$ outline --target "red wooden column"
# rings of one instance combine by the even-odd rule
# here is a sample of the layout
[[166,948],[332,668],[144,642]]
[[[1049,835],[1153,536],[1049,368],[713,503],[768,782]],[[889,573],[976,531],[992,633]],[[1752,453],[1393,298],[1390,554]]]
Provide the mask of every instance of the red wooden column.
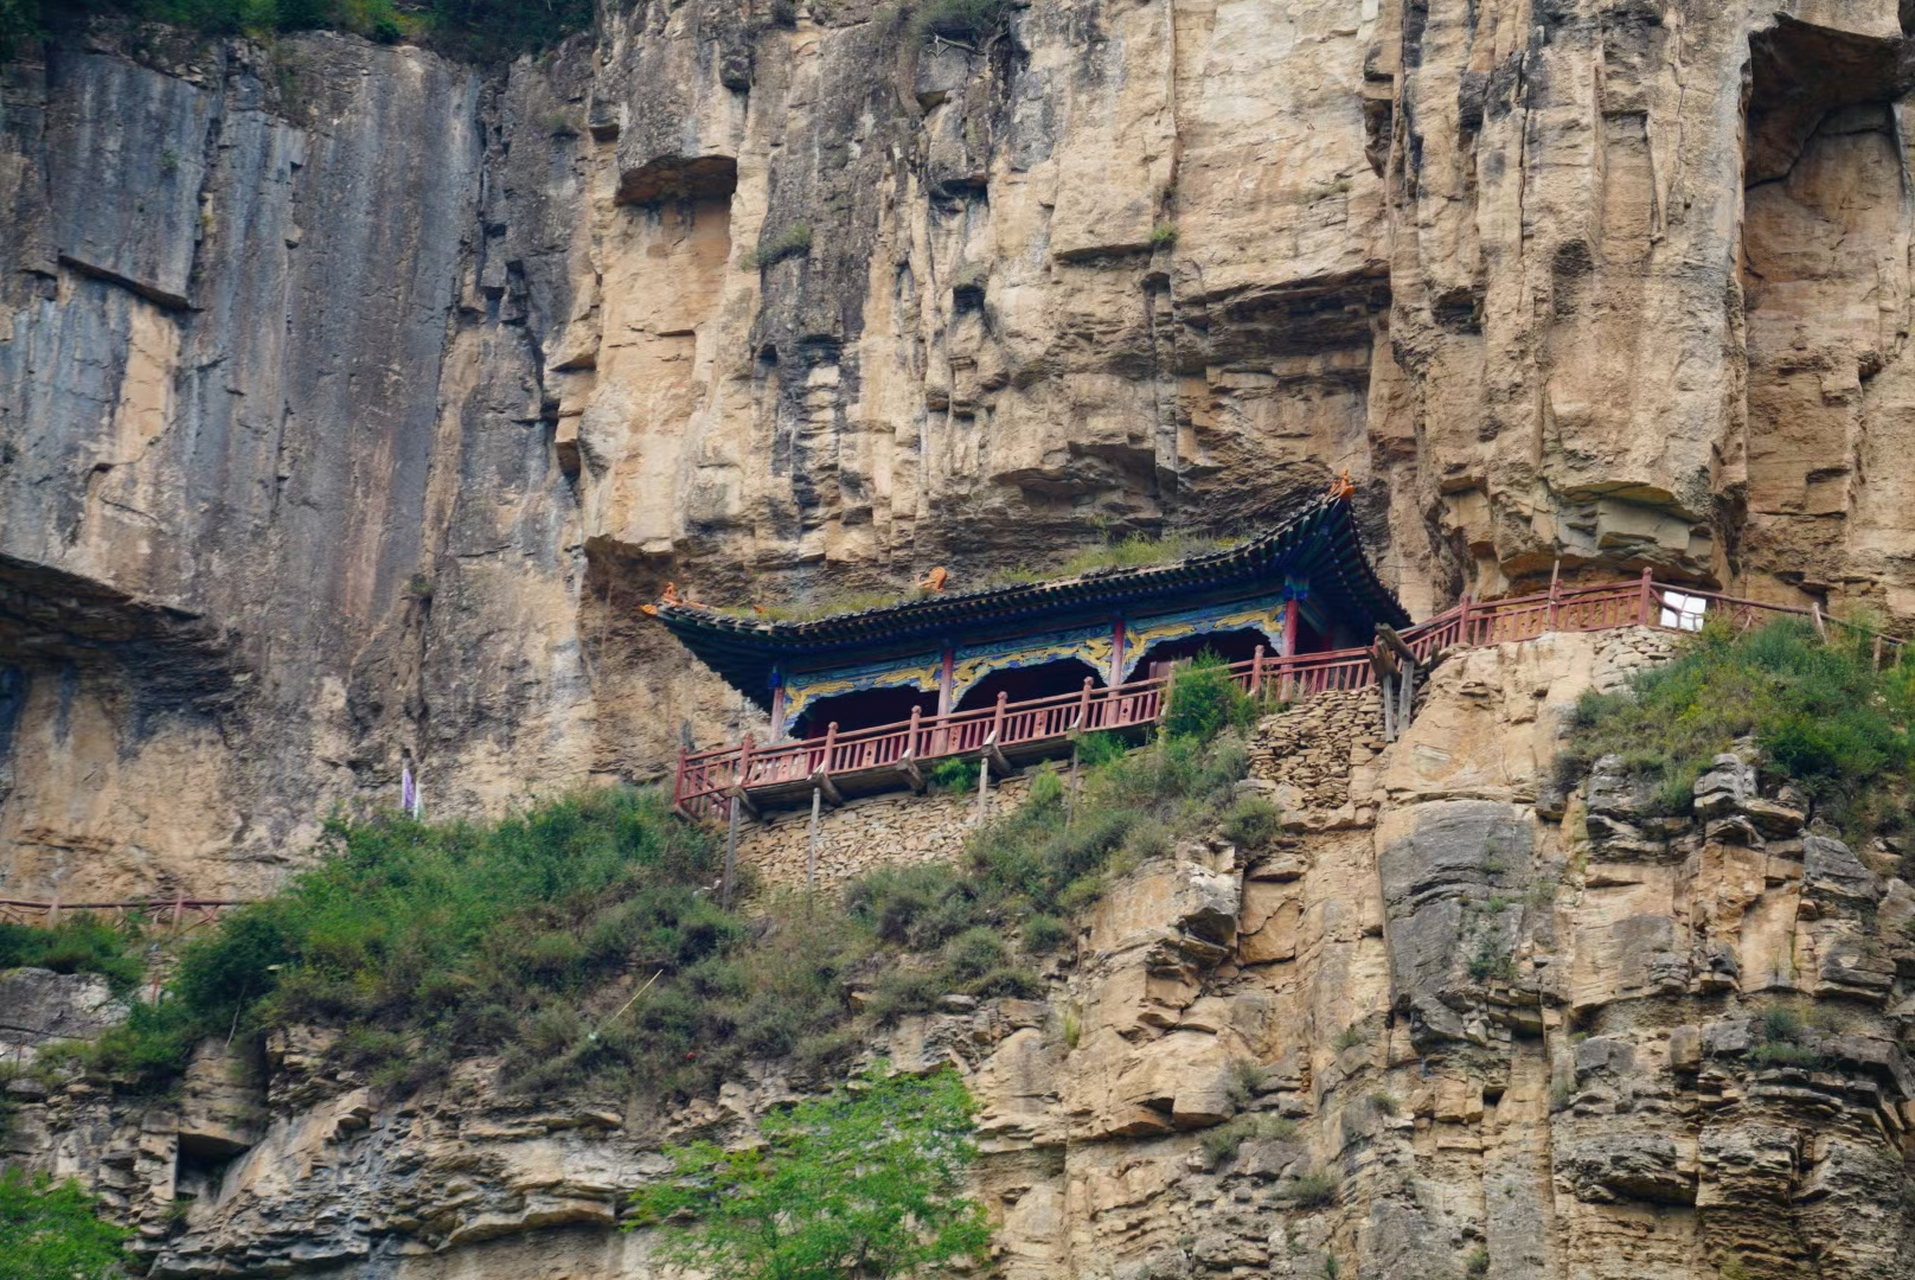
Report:
[[771,739],[774,744],[785,740],[786,702],[786,690],[782,673],[777,673],[777,682],[773,687],[770,713],[771,721]]
[[947,645],[942,652],[940,669],[937,713],[940,718],[951,714],[954,688],[954,649]]
[[1113,649],[1108,683],[1110,687],[1114,688],[1123,683],[1125,665],[1124,658],[1126,635],[1124,619],[1121,615],[1113,619]]
[[937,728],[931,743],[930,756],[943,756],[949,749],[948,733],[945,728],[945,720],[952,711],[954,687],[954,648],[946,644],[942,652],[940,667],[937,714]]
[[1652,586],[1652,570],[1646,566],[1641,575],[1639,606],[1639,625],[1646,627],[1651,625]]

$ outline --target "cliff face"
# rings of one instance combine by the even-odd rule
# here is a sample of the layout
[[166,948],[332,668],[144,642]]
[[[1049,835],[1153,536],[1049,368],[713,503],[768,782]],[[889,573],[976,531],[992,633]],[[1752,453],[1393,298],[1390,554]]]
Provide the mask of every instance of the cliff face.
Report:
[[[1248,783],[1285,804],[1285,835],[1256,850],[1191,840],[1115,882],[1035,1000],[948,998],[944,1012],[905,1018],[866,1047],[904,1069],[961,1069],[982,1108],[977,1187],[994,1223],[995,1273],[1016,1280],[1322,1276],[1651,1280],[1914,1275],[1905,1150],[1915,1088],[1905,1057],[1915,897],[1885,852],[1806,833],[1798,796],[1760,786],[1751,760],[1730,754],[1699,782],[1693,816],[1650,818],[1612,762],[1570,796],[1550,782],[1559,728],[1581,690],[1611,687],[1670,648],[1666,635],[1624,631],[1462,652],[1436,667],[1407,735],[1386,746],[1374,695],[1331,695],[1263,722]],[[85,1085],[15,1084],[15,1143],[33,1163],[84,1176],[136,1223],[154,1275],[580,1279],[668,1275],[648,1234],[613,1231],[622,1195],[664,1170],[658,1144],[695,1134],[735,1139],[767,1109],[816,1084],[759,1062],[712,1097],[668,1110],[586,1089],[540,1102],[498,1093],[489,1061],[464,1062],[449,1083],[401,1099],[324,1069],[311,1031],[273,1034],[260,1061],[207,1046],[176,1099],[128,1104]],[[834,812],[828,838],[892,818],[883,798]],[[787,828],[781,851],[801,854],[807,837]]]
[[[390,801],[410,760],[435,813],[495,811],[530,792],[666,770],[679,745],[742,731],[753,714],[636,613],[668,580],[711,602],[800,598],[950,567],[958,584],[1130,529],[1244,534],[1348,470],[1378,567],[1419,617],[1458,596],[1642,569],[1764,598],[1865,606],[1915,624],[1908,65],[1901,6],[1878,0],[1789,3],[1335,0],[1032,1],[976,46],[921,40],[895,5],[607,5],[593,34],[499,70],[325,34],[208,43],[145,27],[65,40],[0,68],[0,77],[0,883],[1,897],[250,896],[282,879],[331,806]],[[1757,1274],[1896,1275],[1905,1103],[1895,966],[1868,933],[1915,910],[1886,868],[1772,825],[1786,804],[1725,763],[1721,810],[1682,830],[1645,830],[1614,786],[1568,803],[1540,782],[1560,707],[1634,658],[1570,644],[1465,657],[1440,670],[1416,732],[1378,760],[1360,723],[1277,730],[1261,770],[1306,828],[1280,858],[1196,849],[1112,896],[1054,1001],[909,1026],[890,1047],[902,1059],[962,1058],[990,1109],[988,1180],[1011,1270],[1026,1275],[1321,1274],[1326,1250],[1374,1275],[1459,1275],[1480,1242],[1500,1276],[1706,1276],[1735,1256]],[[291,1043],[251,1080],[178,1117],[69,1092],[28,1118],[39,1161],[89,1172],[143,1218],[167,1271],[601,1275],[644,1266],[645,1242],[602,1231],[665,1126],[711,1126],[775,1100],[784,1081],[742,1082],[716,1112],[649,1118],[603,1100],[534,1113],[470,1087],[408,1110],[303,1082]],[[1850,1010],[1814,1031],[1819,1074],[1757,1071],[1759,1000],[1791,991]],[[1215,1165],[1188,1132],[1229,1114],[1233,1059],[1277,1063],[1253,1105],[1300,1124]],[[1340,1207],[1269,1214],[1264,1188],[1336,1164]],[[179,1189],[202,1197],[177,1235],[163,1209]],[[1485,936],[1513,961],[1470,976]]]
[[149,28],[60,43],[6,67],[0,174],[13,213],[0,252],[0,626],[0,823],[18,896],[258,890],[333,802],[388,797],[410,757],[436,810],[481,808],[592,776],[653,776],[681,744],[741,729],[748,713],[635,613],[669,578],[709,600],[769,599],[890,582],[945,562],[959,580],[1128,528],[1243,532],[1348,469],[1379,561],[1414,611],[1564,572],[1657,569],[1766,596],[1863,602],[1908,617],[1904,352],[1909,306],[1902,33],[1894,4],[1692,5],[1314,3],[1128,6],[1046,2],[1016,9],[978,48],[919,40],[898,8],[609,7],[596,33],[495,74],[333,35],[205,44]]

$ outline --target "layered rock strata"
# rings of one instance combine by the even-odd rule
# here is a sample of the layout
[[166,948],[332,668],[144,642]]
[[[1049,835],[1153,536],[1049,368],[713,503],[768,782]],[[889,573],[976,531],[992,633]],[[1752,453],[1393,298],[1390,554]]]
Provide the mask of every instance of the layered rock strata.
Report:
[[251,894],[280,879],[329,807],[390,801],[410,765],[435,811],[479,811],[594,778],[659,776],[684,742],[711,743],[757,718],[634,611],[668,581],[715,603],[813,598],[949,566],[959,586],[1101,537],[1172,528],[1245,535],[1348,470],[1378,565],[1418,615],[1469,592],[1636,571],[1912,617],[1902,467],[1909,293],[1904,29],[1888,0],[1755,5],[1298,3],[1013,5],[976,46],[919,39],[903,7],[608,5],[593,32],[498,69],[329,34],[205,43],[162,28],[96,28],[22,51],[0,88],[0,183],[12,214],[0,264],[0,834],[8,892],[27,898]]
[[[1853,849],[1813,825],[1799,797],[1770,783],[1749,753],[1725,755],[1697,787],[1693,814],[1656,818],[1613,761],[1568,796],[1552,785],[1557,733],[1583,689],[1614,684],[1667,649],[1667,636],[1621,631],[1458,653],[1434,668],[1405,737],[1349,771],[1337,810],[1300,809],[1267,849],[1191,841],[1116,883],[1051,972],[1046,1001],[950,1001],[948,1012],[907,1019],[870,1045],[905,1070],[955,1065],[983,1106],[978,1186],[995,1224],[996,1271],[1018,1277],[1324,1276],[1455,1276],[1698,1279],[1728,1275],[1898,1276],[1910,1273],[1904,1143],[1915,1109],[1905,1043],[1915,897],[1888,848]],[[449,1086],[402,1101],[316,1069],[318,1043],[299,1033],[274,1038],[263,1062],[199,1061],[178,1104],[140,1111],[78,1084],[44,1100],[27,1080],[19,1110],[34,1160],[90,1177],[139,1223],[157,1275],[601,1276],[654,1273],[645,1237],[612,1234],[622,1191],[659,1171],[658,1144],[691,1133],[738,1137],[758,1112],[814,1085],[765,1063],[712,1098],[664,1115],[615,1097],[516,1102],[490,1084],[491,1063],[466,1063]],[[1245,789],[1285,787],[1261,764]]]

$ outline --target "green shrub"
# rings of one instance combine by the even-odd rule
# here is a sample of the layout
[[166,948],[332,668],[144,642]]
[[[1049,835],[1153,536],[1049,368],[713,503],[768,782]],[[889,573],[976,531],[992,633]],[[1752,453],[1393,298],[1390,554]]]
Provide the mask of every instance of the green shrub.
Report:
[[933,0],[918,12],[914,23],[919,39],[928,41],[936,37],[976,46],[995,32],[1006,22],[1013,7],[1012,0]]
[[1274,1195],[1278,1201],[1294,1208],[1312,1208],[1329,1206],[1336,1202],[1340,1188],[1340,1179],[1330,1172],[1313,1172],[1300,1175],[1280,1183]]
[[1488,1249],[1479,1245],[1464,1257],[1464,1275],[1472,1280],[1476,1280],[1489,1274],[1491,1259]]
[[1226,1085],[1230,1098],[1237,1107],[1242,1108],[1247,1106],[1258,1096],[1268,1090],[1271,1074],[1269,1069],[1251,1059],[1238,1059],[1233,1061]]
[[1338,1033],[1333,1042],[1334,1047],[1339,1053],[1368,1043],[1369,1035],[1360,1021],[1351,1024]]
[[634,1195],[627,1229],[664,1228],[666,1257],[689,1270],[752,1280],[816,1280],[855,1275],[874,1279],[931,1272],[960,1258],[982,1259],[990,1238],[983,1207],[964,1195],[974,1154],[975,1108],[960,1079],[948,1070],[927,1078],[886,1074],[882,1063],[864,1076],[856,1093],[844,1089],[767,1116],[759,1125],[763,1143],[732,1150],[707,1141],[664,1150],[672,1175]]
[[1184,737],[1208,740],[1227,727],[1247,728],[1255,719],[1255,705],[1232,676],[1226,663],[1214,653],[1207,652],[1174,669],[1168,693],[1163,725],[1165,734],[1173,738]]
[[794,224],[775,236],[761,237],[760,243],[750,261],[755,268],[762,270],[789,258],[809,255],[812,245],[812,231],[808,224]]
[[1024,923],[1022,941],[1023,949],[1031,954],[1040,955],[1052,953],[1071,941],[1075,932],[1068,924],[1054,916],[1045,914],[1036,914]]
[[1149,244],[1154,249],[1174,247],[1178,240],[1178,228],[1172,223],[1159,223],[1153,227],[1149,237]]
[[[847,1021],[846,976],[871,950],[867,934],[843,919],[773,920],[755,937],[698,890],[716,874],[716,855],[706,834],[673,818],[657,794],[609,790],[580,793],[494,824],[423,824],[399,817],[327,825],[322,860],[273,897],[229,915],[209,934],[184,946],[165,1002],[141,1006],[87,1052],[97,1065],[145,1087],[165,1088],[201,1037],[253,1033],[296,1021],[347,1027],[329,1052],[336,1066],[369,1072],[380,1083],[419,1084],[460,1054],[502,1052],[508,1081],[530,1091],[596,1081],[664,1096],[707,1090],[749,1055],[777,1056],[807,1037],[830,1034]],[[635,989],[654,979],[652,987],[609,1027],[582,1014],[593,991]]]
[[532,6],[513,0],[410,0],[402,6],[391,0],[0,0],[0,55],[51,30],[99,15],[168,23],[214,36],[334,29],[358,34],[383,44],[414,38],[454,57],[494,63],[549,46],[573,33],[590,29],[594,19],[592,0],[553,0]]
[[1247,795],[1239,797],[1225,814],[1222,823],[1223,836],[1238,847],[1255,850],[1267,844],[1281,831],[1281,808],[1262,796]]
[[1654,811],[1686,814],[1697,778],[1740,738],[1754,737],[1767,766],[1795,781],[1830,819],[1857,835],[1901,819],[1891,794],[1906,789],[1915,765],[1915,739],[1909,732],[1915,713],[1915,662],[1876,671],[1870,645],[1839,630],[1826,645],[1805,621],[1781,620],[1741,636],[1714,621],[1689,640],[1675,661],[1638,673],[1624,693],[1583,695],[1570,719],[1569,748],[1558,763],[1558,781],[1578,782],[1598,756],[1614,754],[1647,785]]
[[128,936],[89,914],[69,916],[50,928],[0,922],[0,970],[21,967],[37,967],[67,974],[87,972],[103,975],[115,993],[124,997],[137,986],[144,970],[141,961],[130,949]]
[[1824,1065],[1826,1060],[1823,1054],[1809,1047],[1789,1042],[1767,1042],[1753,1047],[1747,1055],[1749,1062],[1760,1067],[1789,1067],[1811,1069]]
[[1008,960],[1008,952],[1003,942],[993,930],[982,926],[969,929],[952,940],[945,949],[946,971],[959,981],[972,981],[1005,966]]
[[46,1173],[30,1178],[17,1169],[0,1170],[0,1259],[4,1259],[4,1274],[11,1280],[87,1280],[123,1274],[122,1264],[128,1261],[121,1246],[134,1232],[102,1220],[95,1211],[94,1200],[72,1179],[56,1185]]
[[1225,1123],[1207,1130],[1200,1140],[1200,1146],[1212,1166],[1236,1154],[1244,1142],[1252,1139],[1289,1140],[1296,1136],[1298,1128],[1294,1121],[1267,1112],[1240,1115]]
[[1471,978],[1479,982],[1497,979],[1507,982],[1515,978],[1516,968],[1514,954],[1493,935],[1485,934],[1479,941],[1478,945],[1467,961],[1467,969]]
[[951,757],[936,761],[925,769],[926,784],[934,791],[960,794],[976,790],[981,767],[979,760],[959,757]]
[[1800,1038],[1803,1028],[1802,1020],[1795,1009],[1783,1005],[1776,1005],[1765,1010],[1762,1017],[1763,1038],[1769,1043],[1794,1042]]

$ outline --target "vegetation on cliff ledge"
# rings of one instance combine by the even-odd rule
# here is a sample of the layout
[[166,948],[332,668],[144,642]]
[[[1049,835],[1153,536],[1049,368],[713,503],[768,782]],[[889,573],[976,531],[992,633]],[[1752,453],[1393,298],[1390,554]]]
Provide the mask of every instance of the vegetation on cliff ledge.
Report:
[[134,1233],[101,1219],[95,1212],[94,1199],[72,1180],[56,1184],[44,1174],[30,1179],[18,1170],[0,1171],[0,1273],[12,1280],[98,1280],[102,1277],[125,1274],[120,1265],[125,1259],[121,1244]]
[[[322,859],[278,894],[230,915],[212,935],[184,947],[166,1001],[143,1006],[92,1050],[96,1065],[157,1087],[176,1075],[198,1040],[300,1025],[339,1029],[328,1053],[333,1066],[366,1073],[379,1083],[405,1085],[436,1078],[459,1056],[503,1054],[506,1077],[529,1088],[615,1076],[625,1086],[662,1094],[702,1091],[744,1056],[778,1057],[843,1017],[836,947],[815,941],[798,921],[756,937],[705,893],[718,871],[708,835],[676,820],[652,792],[600,791],[573,795],[495,824],[423,824],[392,814],[368,822],[328,824]],[[649,983],[644,999],[616,1014],[639,986]]]
[[324,0],[0,0],[0,57],[7,56],[31,40],[94,17],[116,17],[170,24],[209,35],[253,35],[321,29],[351,32],[382,43],[417,41],[459,58],[494,61],[541,49],[575,32],[590,29],[594,19],[594,0]]
[[1636,674],[1625,691],[1585,694],[1576,707],[1566,752],[1558,761],[1559,779],[1566,784],[1580,780],[1599,756],[1617,755],[1627,771],[1652,785],[1652,808],[1669,815],[1688,812],[1697,778],[1740,739],[1752,739],[1762,752],[1764,767],[1795,782],[1827,822],[1853,832],[1894,829],[1907,821],[1903,806],[1915,760],[1915,662],[1892,662],[1878,670],[1869,638],[1842,630],[1825,644],[1808,623],[1784,619],[1743,635],[1714,622],[1690,640],[1674,661]]
[[982,1260],[990,1238],[983,1207],[963,1194],[975,1152],[975,1106],[960,1078],[948,1069],[925,1078],[889,1074],[881,1062],[847,1087],[767,1116],[758,1127],[761,1142],[731,1149],[706,1140],[664,1150],[672,1172],[635,1195],[626,1228],[666,1227],[668,1258],[722,1280],[839,1280],[847,1275],[882,1280],[965,1258]]
[[[588,1088],[660,1098],[709,1094],[748,1060],[781,1060],[814,1077],[846,1066],[861,1044],[856,1024],[936,1008],[948,997],[1040,997],[1045,985],[1011,945],[1034,957],[1055,951],[1074,935],[1066,920],[1094,903],[1110,880],[1183,838],[1218,828],[1248,845],[1274,833],[1276,812],[1266,801],[1233,795],[1248,762],[1244,730],[1255,711],[1216,659],[1193,662],[1174,682],[1161,734],[1138,751],[1102,734],[1079,743],[1080,782],[1074,793],[1053,765],[1038,771],[1023,802],[972,834],[962,863],[879,870],[846,887],[846,911],[820,910],[804,899],[766,898],[751,919],[722,910],[712,898],[720,861],[709,832],[676,819],[653,792],[594,790],[543,804],[502,822],[424,824],[396,814],[327,824],[318,862],[273,896],[228,915],[211,933],[185,945],[160,1003],[143,1004],[81,1056],[136,1088],[167,1088],[201,1040],[316,1028],[321,1069],[404,1089],[443,1077],[457,1059],[497,1057],[505,1085],[530,1093]],[[65,944],[32,938],[37,955]]]

